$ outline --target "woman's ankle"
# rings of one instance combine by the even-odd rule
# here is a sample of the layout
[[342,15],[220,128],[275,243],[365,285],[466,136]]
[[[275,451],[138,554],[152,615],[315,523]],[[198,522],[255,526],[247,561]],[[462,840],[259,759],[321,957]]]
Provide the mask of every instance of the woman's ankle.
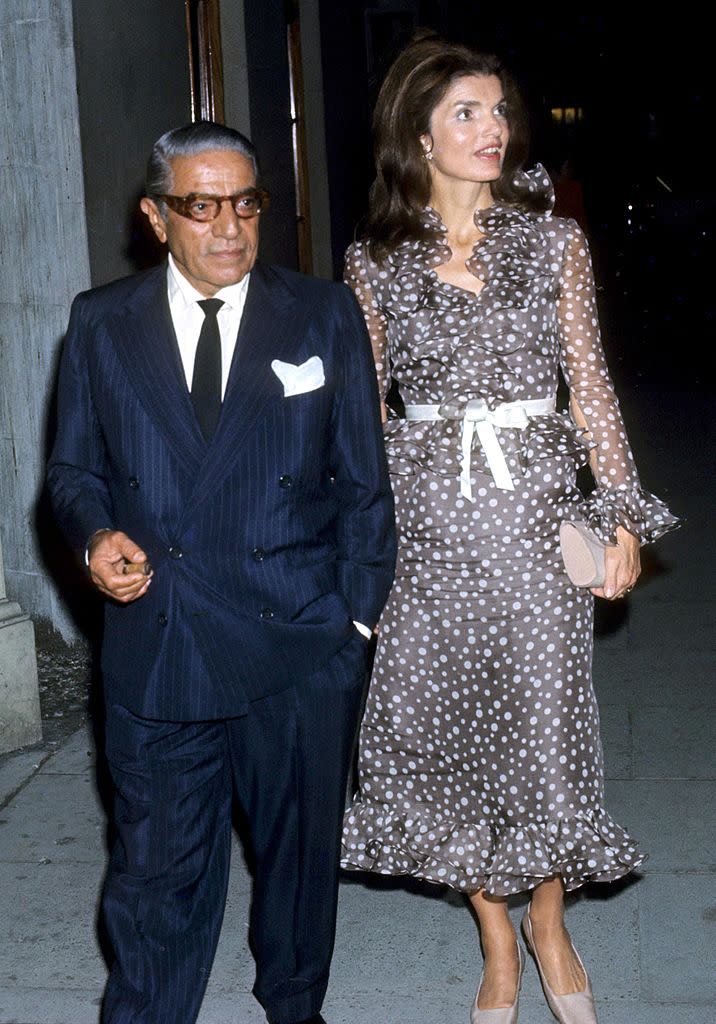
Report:
[[481,933],[481,942],[483,953],[486,959],[492,956],[503,958],[516,954],[517,935],[509,920],[505,927],[491,928],[488,934],[484,929]]

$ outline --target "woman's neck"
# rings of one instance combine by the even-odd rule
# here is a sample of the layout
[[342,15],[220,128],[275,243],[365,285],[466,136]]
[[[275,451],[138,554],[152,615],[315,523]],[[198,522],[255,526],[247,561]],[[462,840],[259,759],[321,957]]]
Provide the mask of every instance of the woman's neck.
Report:
[[492,205],[493,199],[489,182],[443,182],[438,179],[433,179],[430,201],[430,206],[438,212],[447,229],[448,237],[454,244],[467,246],[476,240],[481,234],[474,221],[475,210],[487,208]]

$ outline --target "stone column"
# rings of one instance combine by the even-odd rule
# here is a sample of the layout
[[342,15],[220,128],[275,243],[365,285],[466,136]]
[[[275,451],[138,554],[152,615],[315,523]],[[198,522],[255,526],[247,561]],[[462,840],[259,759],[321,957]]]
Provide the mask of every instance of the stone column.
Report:
[[38,742],[42,738],[34,631],[32,621],[22,611],[18,604],[7,599],[2,554],[2,545],[0,540],[0,753],[5,753],[27,744]]
[[[73,39],[72,0],[0,0],[0,63],[3,69],[0,90],[0,320],[0,532],[4,549],[5,577],[10,592],[36,622],[43,618],[69,642],[77,638],[76,628],[64,604],[46,559],[58,542],[48,531],[46,510],[42,509],[42,536],[38,536],[38,502],[43,486],[57,357],[73,296],[90,284]],[[113,91],[115,81],[108,79],[107,90]],[[97,105],[96,117],[102,118],[102,107]],[[111,136],[111,125],[105,123],[105,133]]]

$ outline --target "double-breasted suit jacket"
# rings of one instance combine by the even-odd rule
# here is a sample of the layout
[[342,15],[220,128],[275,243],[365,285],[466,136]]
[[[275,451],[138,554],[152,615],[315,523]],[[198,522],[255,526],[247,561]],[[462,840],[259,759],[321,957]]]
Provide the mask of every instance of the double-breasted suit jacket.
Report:
[[[246,302],[217,431],[207,445],[192,409],[169,313],[165,266],[79,295],[74,304],[60,370],[58,430],[47,478],[57,518],[76,547],[83,548],[91,534],[102,526],[122,530],[146,552],[155,571],[147,594],[127,606],[107,602],[102,661],[106,698],[148,718],[188,721],[241,715],[250,701],[280,690],[330,659],[355,631],[352,620],[374,624],[390,588],[395,554],[392,500],[385,464],[371,351],[360,312],[345,287],[256,263],[251,273]],[[314,356],[321,360],[324,383],[289,395],[272,365],[275,359],[298,367]]]

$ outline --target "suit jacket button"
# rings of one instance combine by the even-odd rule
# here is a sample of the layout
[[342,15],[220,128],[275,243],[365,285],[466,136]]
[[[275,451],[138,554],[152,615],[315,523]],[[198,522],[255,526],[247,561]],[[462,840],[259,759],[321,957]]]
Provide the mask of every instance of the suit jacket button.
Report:
[[253,549],[252,554],[252,559],[257,563],[263,562],[265,555],[265,553],[263,549],[257,547]]
[[288,489],[292,487],[293,483],[293,477],[287,474],[283,474],[279,479],[279,486],[284,489]]
[[135,490],[139,488],[139,480],[135,477],[130,477],[128,482],[130,488]]
[[274,618],[274,612],[269,608],[263,608],[260,613],[260,618],[264,620],[268,620]]
[[181,559],[183,556],[183,550],[178,546],[173,546],[169,548],[169,554],[172,559],[177,560]]
[[163,627],[167,626],[168,622],[168,617],[163,613],[158,614],[158,621],[159,625]]

